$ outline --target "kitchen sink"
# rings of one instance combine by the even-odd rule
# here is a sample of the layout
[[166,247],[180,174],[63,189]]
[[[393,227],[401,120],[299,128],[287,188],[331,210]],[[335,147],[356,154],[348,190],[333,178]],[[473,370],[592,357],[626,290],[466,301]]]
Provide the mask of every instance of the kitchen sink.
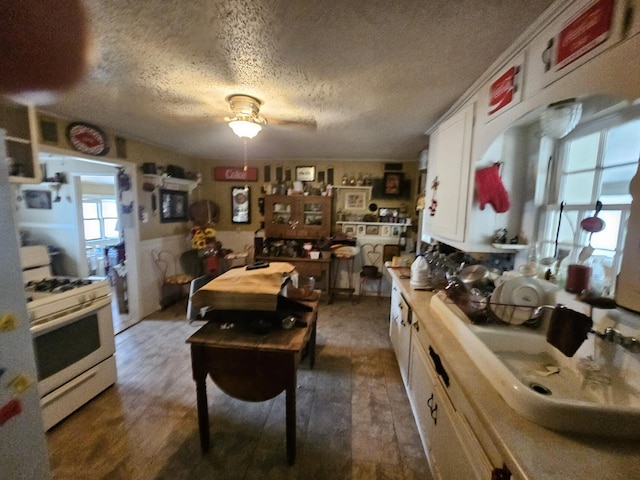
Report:
[[477,367],[510,407],[520,414],[538,424],[553,430],[626,438],[640,438],[640,393],[627,383],[622,375],[612,375],[600,370],[589,357],[567,357],[546,341],[545,331],[519,326],[497,325],[474,325],[453,305],[436,294],[431,301],[431,308],[463,346]]

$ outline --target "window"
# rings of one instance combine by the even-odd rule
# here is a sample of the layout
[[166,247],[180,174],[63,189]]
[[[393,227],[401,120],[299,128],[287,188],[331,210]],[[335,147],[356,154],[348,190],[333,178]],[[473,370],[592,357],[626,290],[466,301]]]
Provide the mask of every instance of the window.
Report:
[[[559,247],[571,250],[570,261],[577,262],[580,251],[590,244],[595,250],[586,262],[593,268],[592,281],[594,289],[606,294],[610,293],[621,264],[621,253],[624,246],[625,228],[628,219],[632,198],[629,192],[629,183],[638,170],[638,156],[640,152],[640,118],[624,122],[613,119],[604,119],[582,127],[558,142],[557,149],[559,159],[556,180],[557,187],[550,197],[555,201],[547,205],[542,227],[541,257],[552,256],[557,232]],[[588,233],[580,227],[581,220],[594,215],[595,204],[599,200],[604,204],[599,216],[605,222],[606,228],[600,232]],[[564,206],[561,220],[559,205],[562,201]]]
[[85,241],[91,241],[107,239],[119,239],[119,233],[117,224],[118,218],[117,205],[115,199],[111,198],[89,198],[85,197],[83,200],[83,217],[85,237]]

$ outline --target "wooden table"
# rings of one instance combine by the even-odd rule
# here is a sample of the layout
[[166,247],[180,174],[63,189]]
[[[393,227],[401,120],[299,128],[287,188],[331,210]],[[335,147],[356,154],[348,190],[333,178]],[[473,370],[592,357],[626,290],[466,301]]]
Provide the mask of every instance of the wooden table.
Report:
[[[287,459],[290,464],[295,463],[296,447],[296,396],[297,370],[304,348],[308,347],[310,367],[314,367],[318,300],[310,302],[299,302],[310,308],[310,312],[296,312],[299,321],[291,329],[285,330],[278,323],[288,312],[268,312],[237,310],[217,311],[209,312],[210,321],[187,340],[191,345],[192,370],[196,388],[200,441],[203,454],[209,450],[210,441],[206,379],[208,373],[219,388],[232,397],[251,402],[266,401],[286,390],[286,431]],[[254,333],[254,322],[261,317],[275,324],[267,334]],[[227,322],[232,322],[235,327],[228,329],[219,328]]]

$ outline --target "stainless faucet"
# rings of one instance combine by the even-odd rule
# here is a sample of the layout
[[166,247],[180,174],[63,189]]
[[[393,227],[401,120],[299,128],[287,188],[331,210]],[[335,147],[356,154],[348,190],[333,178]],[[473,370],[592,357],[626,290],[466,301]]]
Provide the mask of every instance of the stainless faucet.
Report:
[[607,327],[603,332],[599,332],[592,330],[590,331],[599,338],[609,343],[619,345],[633,353],[640,353],[640,341],[634,337],[629,337],[610,327]]

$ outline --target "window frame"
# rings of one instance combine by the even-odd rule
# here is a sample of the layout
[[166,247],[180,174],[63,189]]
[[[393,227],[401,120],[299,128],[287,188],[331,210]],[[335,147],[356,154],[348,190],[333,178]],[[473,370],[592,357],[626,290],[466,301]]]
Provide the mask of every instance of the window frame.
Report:
[[[579,171],[595,171],[591,194],[591,202],[586,204],[564,204],[563,209],[563,223],[572,212],[577,212],[576,219],[582,219],[594,214],[595,203],[601,195],[603,173],[605,169],[627,165],[632,165],[632,162],[611,166],[604,167],[604,155],[607,138],[611,130],[629,122],[640,119],[640,109],[633,108],[628,116],[614,113],[595,119],[578,127],[565,137],[556,141],[553,150],[553,156],[556,160],[551,177],[552,181],[545,196],[546,202],[539,206],[538,243],[546,253],[554,246],[560,203],[564,201],[560,196],[566,184],[565,165],[567,161],[571,142],[594,133],[599,133],[597,157],[595,167]],[[621,268],[624,247],[631,207],[631,203],[627,204],[603,204],[602,212],[611,211],[620,212],[620,226],[617,237],[615,251],[607,249],[599,249],[612,253],[612,277],[608,278],[610,291],[615,288],[615,280]],[[583,230],[578,223],[572,226],[573,234],[572,243],[559,242],[559,248],[571,248],[570,262],[575,262],[582,247],[589,244],[590,233]],[[551,214],[555,220],[555,227],[550,220]],[[640,162],[640,158],[636,163],[637,169]]]
[[[105,234],[106,230],[105,225],[105,220],[114,220],[119,221],[119,216],[117,213],[118,203],[115,195],[82,195],[82,204],[89,203],[96,204],[98,217],[96,218],[84,218],[84,208],[83,211],[82,219],[83,223],[83,236],[86,244],[93,244],[108,241],[110,242],[121,239],[122,233],[117,229],[118,235],[117,237],[107,237]],[[100,229],[100,238],[92,239],[87,239],[86,234],[86,229],[84,229],[84,222],[87,220],[97,220],[99,221]],[[103,214],[103,201],[113,201],[116,208],[116,217],[105,217]]]

